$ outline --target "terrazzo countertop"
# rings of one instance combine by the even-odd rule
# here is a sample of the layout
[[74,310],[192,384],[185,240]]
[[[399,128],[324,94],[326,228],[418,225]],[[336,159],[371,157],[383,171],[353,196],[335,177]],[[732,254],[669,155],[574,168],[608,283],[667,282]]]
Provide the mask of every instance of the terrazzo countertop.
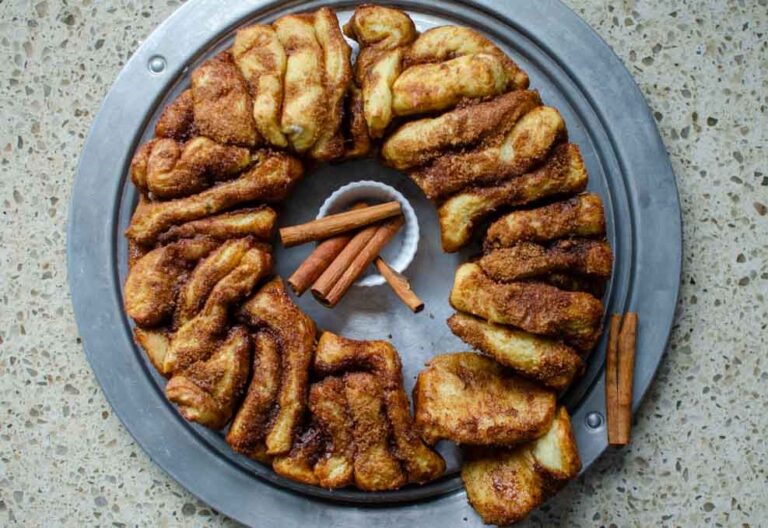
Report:
[[[684,216],[684,258],[682,291],[671,342],[656,379],[637,416],[631,447],[606,454],[584,475],[531,517],[530,526],[553,523],[582,526],[768,526],[768,443],[763,437],[768,427],[766,336],[768,323],[768,176],[766,172],[768,113],[768,13],[767,0],[620,0],[567,0],[616,51],[636,79],[651,106],[677,175]],[[47,526],[159,526],[236,524],[192,497],[151,462],[112,413],[87,364],[72,313],[66,277],[66,236],[67,208],[77,160],[91,121],[115,76],[138,44],[179,5],[174,1],[8,1],[0,2],[0,202],[3,206],[0,227],[0,525]]]

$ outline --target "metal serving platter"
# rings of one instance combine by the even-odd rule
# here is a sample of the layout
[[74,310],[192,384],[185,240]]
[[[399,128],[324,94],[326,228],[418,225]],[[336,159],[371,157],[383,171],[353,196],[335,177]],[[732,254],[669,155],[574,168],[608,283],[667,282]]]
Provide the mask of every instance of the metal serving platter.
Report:
[[[93,124],[78,167],[70,211],[68,246],[69,277],[76,316],[88,359],[113,409],[147,454],[182,485],[216,509],[250,526],[385,526],[397,523],[437,526],[480,525],[480,520],[468,504],[458,474],[459,452],[446,441],[439,447],[449,465],[444,478],[432,484],[383,493],[365,493],[354,490],[329,491],[294,483],[228,449],[222,434],[185,422],[163,396],[164,383],[132,341],[131,324],[122,310],[122,285],[126,272],[126,244],[122,235],[138,198],[126,174],[135,147],[150,137],[160,110],[188,85],[190,71],[215,52],[230,46],[235,29],[253,22],[269,22],[285,14],[332,5],[344,24],[357,3],[346,1],[274,2],[263,0],[190,0],[151,34],[120,73]],[[646,103],[623,64],[589,26],[557,0],[536,0],[511,2],[410,0],[387,3],[409,11],[420,31],[444,24],[470,25],[493,39],[529,73],[532,86],[565,117],[571,141],[580,145],[590,174],[590,189],[604,197],[610,242],[616,255],[614,275],[605,297],[607,313],[633,310],[641,313],[634,392],[635,409],[647,390],[665,350],[677,301],[681,263],[681,225],[679,201],[673,172]],[[371,178],[394,186],[410,200],[419,218],[421,237],[417,255],[407,272],[428,307],[419,315],[410,314],[385,287],[354,288],[335,310],[323,309],[307,295],[297,301],[322,327],[352,338],[382,338],[392,340],[403,358],[406,388],[410,391],[419,368],[435,354],[468,348],[449,332],[444,320],[452,313],[447,301],[455,267],[478,248],[451,255],[440,250],[435,208],[405,176],[369,160],[322,167],[308,175],[281,209],[280,225],[288,225],[313,218],[325,197],[346,182]],[[603,374],[605,338],[592,355],[585,377],[562,398],[570,411],[585,471],[606,448]],[[287,277],[310,248],[283,249],[276,247],[277,272]]]

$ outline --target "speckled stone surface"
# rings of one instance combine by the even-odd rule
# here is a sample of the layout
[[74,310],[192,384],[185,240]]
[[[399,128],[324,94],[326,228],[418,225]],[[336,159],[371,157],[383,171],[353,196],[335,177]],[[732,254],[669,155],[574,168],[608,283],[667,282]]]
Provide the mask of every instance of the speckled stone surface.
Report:
[[[768,343],[768,173],[766,168],[768,136],[768,8],[766,0],[723,1],[719,0],[567,0],[617,52],[636,79],[651,106],[676,171],[684,213],[685,254],[682,292],[670,347],[657,378],[637,417],[630,448],[605,455],[590,471],[531,517],[529,525],[610,526],[768,526],[768,443],[763,437],[768,427]],[[159,526],[236,524],[199,502],[152,464],[113,415],[86,362],[72,313],[66,278],[66,233],[67,207],[77,159],[93,116],[118,71],[143,38],[178,6],[174,1],[8,1],[0,2],[0,331],[0,526]]]

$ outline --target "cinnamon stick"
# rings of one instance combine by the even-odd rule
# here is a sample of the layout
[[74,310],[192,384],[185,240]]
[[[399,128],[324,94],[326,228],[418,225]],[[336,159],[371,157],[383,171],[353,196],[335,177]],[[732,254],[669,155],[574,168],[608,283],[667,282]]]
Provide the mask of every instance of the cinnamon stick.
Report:
[[321,240],[366,226],[397,215],[401,213],[401,207],[399,201],[392,201],[356,210],[352,210],[337,214],[331,215],[302,224],[283,228],[278,231],[284,247],[290,247],[315,240]]
[[631,433],[633,382],[635,359],[638,316],[636,313],[627,313],[624,317],[618,339],[618,440],[621,445],[626,445],[630,442]]
[[383,276],[394,292],[403,302],[410,309],[415,313],[420,312],[424,307],[424,303],[412,290],[410,284],[406,278],[395,270],[379,256],[375,260],[375,264],[379,272]]
[[338,280],[349,267],[353,261],[364,248],[374,235],[380,226],[374,225],[363,229],[353,236],[349,242],[333,260],[312,285],[311,292],[314,297],[322,303]]
[[[297,295],[301,296],[320,276],[330,265],[333,261],[350,241],[354,234],[350,232],[327,239],[318,244],[312,252],[301,264],[288,279],[287,281]],[[350,210],[357,210],[368,206],[364,203],[357,203],[350,208]]]
[[606,413],[606,425],[609,445],[619,445],[618,430],[618,350],[619,336],[622,318],[620,314],[613,314],[610,321],[606,358],[605,389]]
[[329,307],[335,306],[353,284],[373,261],[382,249],[392,238],[404,223],[404,219],[401,215],[396,218],[389,220],[380,226],[362,250],[360,251],[328,293],[327,295],[318,298],[321,302]]

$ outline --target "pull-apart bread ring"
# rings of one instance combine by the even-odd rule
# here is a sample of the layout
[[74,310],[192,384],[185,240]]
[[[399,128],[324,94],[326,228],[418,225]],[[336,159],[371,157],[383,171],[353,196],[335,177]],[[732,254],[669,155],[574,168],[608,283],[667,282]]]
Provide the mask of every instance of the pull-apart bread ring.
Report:
[[[486,523],[519,521],[580,471],[580,464],[567,413],[555,400],[584,370],[586,356],[600,338],[604,308],[600,298],[614,266],[601,199],[587,190],[588,171],[578,147],[569,142],[564,118],[529,87],[528,75],[490,39],[470,28],[445,26],[418,33],[412,19],[400,9],[361,4],[342,30],[332,8],[284,16],[270,23],[239,28],[232,47],[204,61],[191,73],[190,84],[164,109],[155,126],[155,137],[138,147],[130,167],[130,178],[141,195],[128,228],[129,270],[124,289],[124,309],[135,323],[134,338],[167,381],[164,393],[186,419],[226,433],[226,441],[236,453],[271,466],[277,474],[297,482],[334,489],[352,486],[364,491],[385,491],[439,479],[447,465],[432,445],[444,438],[464,445],[463,478],[470,502]],[[414,392],[414,413],[404,390],[400,355],[387,341],[358,341],[323,331],[294,303],[281,278],[273,276],[271,247],[278,213],[267,204],[281,203],[304,174],[304,168],[379,153],[382,163],[405,172],[437,206],[443,250],[453,252],[481,238],[482,253],[456,270],[449,303],[458,311],[447,322],[452,332],[478,352],[436,355],[419,374]],[[354,65],[345,35],[360,46]]]

